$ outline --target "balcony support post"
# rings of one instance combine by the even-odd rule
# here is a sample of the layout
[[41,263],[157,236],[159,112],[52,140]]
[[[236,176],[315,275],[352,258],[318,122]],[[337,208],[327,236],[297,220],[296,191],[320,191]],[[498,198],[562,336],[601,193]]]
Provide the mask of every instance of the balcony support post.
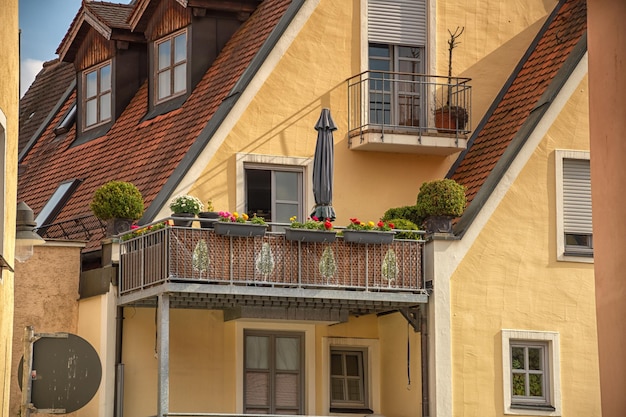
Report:
[[166,293],[162,293],[158,295],[157,316],[157,334],[158,366],[158,394],[157,417],[163,417],[169,415],[169,330],[170,296]]

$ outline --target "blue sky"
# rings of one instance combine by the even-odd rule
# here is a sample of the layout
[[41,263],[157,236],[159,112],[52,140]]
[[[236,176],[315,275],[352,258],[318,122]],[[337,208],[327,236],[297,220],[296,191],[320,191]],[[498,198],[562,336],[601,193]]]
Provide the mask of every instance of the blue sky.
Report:
[[81,0],[19,0],[19,26],[21,31],[20,42],[21,68],[21,95],[25,92],[34,79],[36,75],[41,69],[43,62],[56,58],[55,52],[68,29],[81,4]]

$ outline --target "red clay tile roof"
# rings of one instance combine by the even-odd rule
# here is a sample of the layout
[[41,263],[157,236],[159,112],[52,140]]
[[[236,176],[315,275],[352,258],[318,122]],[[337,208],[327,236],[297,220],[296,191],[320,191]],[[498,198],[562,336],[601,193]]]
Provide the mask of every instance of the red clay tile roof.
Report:
[[[95,190],[109,180],[121,180],[133,182],[142,193],[146,207],[150,205],[217,110],[233,88],[287,10],[292,0],[266,0],[259,7],[231,38],[184,104],[178,109],[146,121],[141,121],[148,111],[148,85],[146,81],[106,135],[77,146],[71,146],[74,141],[76,131],[74,126],[65,136],[55,137],[52,126],[56,126],[75,98],[75,93],[68,99],[39,140],[22,161],[26,168],[19,178],[18,189],[18,201],[26,201],[37,215],[61,182],[72,179],[79,179],[83,181],[73,194],[55,220],[62,221],[90,214],[89,204]],[[96,233],[88,243],[87,250],[98,248],[102,233]]]
[[[568,0],[560,2],[533,44],[513,75],[509,84],[500,95],[501,99],[482,127],[478,128],[470,142],[471,146],[457,161],[457,167],[452,169],[450,177],[467,187],[468,211],[474,199],[491,176],[504,174],[502,170],[493,171],[497,163],[506,164],[502,157],[515,141],[525,140],[532,129],[522,129],[538,106],[540,99],[556,81],[561,82],[565,80],[557,80],[557,76],[570,56],[586,33],[586,0]],[[491,178],[491,183],[495,184],[499,179]],[[526,137],[519,138],[522,133],[526,133]],[[566,71],[559,75],[569,75]],[[486,199],[488,194],[481,197]]]
[[83,6],[91,12],[104,23],[111,28],[131,29],[127,21],[134,7],[133,5],[125,4],[101,2],[86,2]]
[[19,122],[19,139],[18,150],[21,152],[34,135],[40,128],[57,105],[63,94],[68,88],[74,79],[75,75],[73,65],[55,59],[44,63],[43,67],[29,88],[20,101]]

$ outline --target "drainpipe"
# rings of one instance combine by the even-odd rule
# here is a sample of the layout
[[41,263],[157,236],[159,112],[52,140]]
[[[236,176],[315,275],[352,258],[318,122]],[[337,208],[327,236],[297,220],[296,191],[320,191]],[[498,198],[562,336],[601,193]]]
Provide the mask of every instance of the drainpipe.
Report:
[[123,417],[123,410],[124,366],[122,362],[122,344],[123,318],[124,308],[120,306],[117,307],[116,324],[115,355],[115,380],[114,403],[114,417]]
[[429,417],[429,382],[428,371],[429,367],[428,354],[428,339],[427,316],[427,304],[420,304],[420,326],[421,348],[421,367],[422,371],[421,373],[422,395],[422,417]]

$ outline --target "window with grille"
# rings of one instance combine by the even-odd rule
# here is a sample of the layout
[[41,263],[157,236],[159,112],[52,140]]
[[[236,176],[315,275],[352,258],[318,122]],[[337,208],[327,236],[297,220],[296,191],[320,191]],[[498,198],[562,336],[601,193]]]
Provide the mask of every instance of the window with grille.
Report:
[[304,337],[303,333],[279,332],[273,332],[246,330],[244,334],[244,409],[246,414],[266,414],[299,415],[303,414],[304,348]]
[[111,62],[109,61],[83,73],[83,125],[85,129],[100,125],[111,120],[112,110],[112,90],[111,67]]
[[156,52],[155,56],[156,60],[156,83],[155,81],[156,93],[155,95],[157,104],[170,98],[184,94],[187,90],[187,31],[183,30],[168,36],[160,40],[156,44]]
[[366,351],[362,349],[345,349],[331,348],[330,365],[330,399],[331,411],[340,412],[345,409],[363,409],[368,407],[368,403],[366,369]]
[[559,415],[561,409],[559,347],[559,334],[555,332],[522,330],[502,330],[503,379],[504,409],[505,414],[516,414],[527,415],[529,410],[534,410],[533,415]]

